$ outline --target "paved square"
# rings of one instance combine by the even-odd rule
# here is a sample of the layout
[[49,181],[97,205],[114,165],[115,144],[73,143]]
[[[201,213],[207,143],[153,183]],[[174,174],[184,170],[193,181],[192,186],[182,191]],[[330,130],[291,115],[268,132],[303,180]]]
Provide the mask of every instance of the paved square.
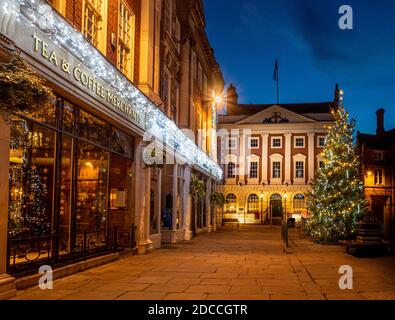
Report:
[[[327,246],[309,245],[295,248],[291,254],[284,253],[280,237],[280,229],[260,226],[244,226],[237,230],[227,230],[200,236],[189,242],[185,242],[175,245],[169,245],[146,256],[129,256],[115,262],[55,281],[53,290],[42,291],[37,287],[19,291],[16,299],[31,299],[130,300],[206,300],[297,300],[350,299],[354,300],[375,299],[395,299],[395,257],[360,259],[346,254],[343,248],[335,246]],[[352,266],[354,273],[354,290],[341,291],[338,284],[340,276],[337,271],[342,264]]]

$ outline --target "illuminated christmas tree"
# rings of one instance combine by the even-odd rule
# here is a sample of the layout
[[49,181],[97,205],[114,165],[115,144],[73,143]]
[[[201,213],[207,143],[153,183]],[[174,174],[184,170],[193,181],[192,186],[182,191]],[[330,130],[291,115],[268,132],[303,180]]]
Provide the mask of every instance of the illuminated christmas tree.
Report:
[[330,111],[335,120],[334,124],[328,128],[329,131],[326,140],[326,145],[322,154],[324,163],[324,167],[320,169],[313,184],[313,189],[309,197],[308,208],[312,216],[307,223],[307,230],[313,238],[323,241],[333,241],[353,238],[356,234],[358,223],[365,211],[366,201],[364,197],[363,183],[359,180],[359,159],[356,153],[354,141],[355,125],[355,121],[350,119],[348,113],[344,107],[343,102],[343,97],[340,95],[338,106]]

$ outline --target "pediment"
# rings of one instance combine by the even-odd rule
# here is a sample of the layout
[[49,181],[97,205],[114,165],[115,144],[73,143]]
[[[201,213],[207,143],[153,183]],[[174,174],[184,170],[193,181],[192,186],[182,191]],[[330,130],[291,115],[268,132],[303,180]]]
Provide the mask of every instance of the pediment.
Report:
[[276,124],[297,123],[313,123],[318,122],[303,115],[294,112],[286,109],[278,105],[274,105],[258,113],[240,121],[236,124]]

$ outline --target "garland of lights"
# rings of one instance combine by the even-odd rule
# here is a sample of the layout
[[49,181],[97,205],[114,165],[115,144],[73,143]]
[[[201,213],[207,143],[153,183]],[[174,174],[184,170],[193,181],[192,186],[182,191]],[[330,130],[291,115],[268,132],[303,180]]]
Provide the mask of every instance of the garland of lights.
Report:
[[99,52],[84,36],[72,27],[46,3],[42,0],[0,0],[2,13],[16,18],[16,22],[25,26],[38,28],[43,32],[54,42],[54,44],[70,53],[116,91],[119,96],[133,105],[136,109],[145,114],[145,124],[147,132],[154,137],[160,140],[175,151],[177,155],[182,157],[187,163],[195,165],[207,172],[220,181],[223,175],[222,169],[204,152],[181,130],[164,113],[124,76],[108,61]]

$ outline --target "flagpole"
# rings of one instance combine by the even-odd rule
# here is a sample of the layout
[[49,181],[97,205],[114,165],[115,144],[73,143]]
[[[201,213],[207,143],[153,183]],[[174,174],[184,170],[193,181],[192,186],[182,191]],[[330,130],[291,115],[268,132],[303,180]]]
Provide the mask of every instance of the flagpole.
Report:
[[277,66],[277,104],[278,106],[280,102],[279,101],[279,63]]
[[275,80],[277,85],[277,106],[280,102],[280,98],[279,94],[280,96],[279,87],[279,64],[278,60],[276,60],[274,73],[274,77],[273,80]]

